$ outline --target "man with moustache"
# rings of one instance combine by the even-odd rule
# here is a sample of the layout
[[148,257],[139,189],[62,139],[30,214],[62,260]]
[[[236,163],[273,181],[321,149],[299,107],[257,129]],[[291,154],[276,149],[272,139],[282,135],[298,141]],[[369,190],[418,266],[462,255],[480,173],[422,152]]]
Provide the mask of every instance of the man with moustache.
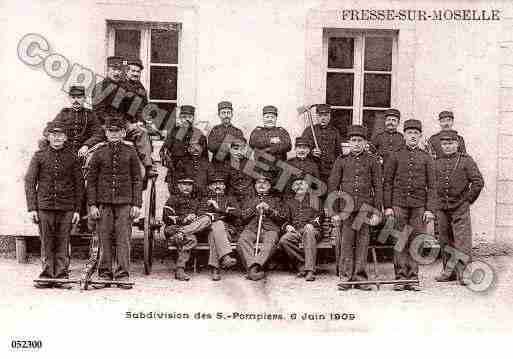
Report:
[[221,160],[217,158],[218,150],[224,150],[220,147],[225,146],[224,152],[229,152],[231,138],[240,138],[244,137],[243,132],[238,128],[232,125],[233,111],[232,103],[228,101],[223,101],[218,103],[218,115],[221,120],[221,123],[213,127],[208,136],[208,148],[212,155],[212,162],[217,163],[226,161],[227,159],[224,153],[220,153]]
[[[342,139],[339,130],[330,124],[331,118],[331,109],[329,104],[318,104],[316,107],[316,112],[320,123],[314,124],[314,129],[319,148],[314,148],[311,150],[314,160],[318,161],[319,165],[319,172],[320,178],[323,182],[327,183],[333,164],[341,153],[341,145]],[[314,141],[311,127],[307,127],[304,131],[301,137],[305,138],[313,145]]]
[[104,114],[111,114],[114,112],[119,112],[119,105],[115,108],[115,99],[120,85],[123,79],[123,58],[118,56],[111,56],[107,58],[107,76],[100,82],[95,85],[92,95],[92,107],[94,112],[103,126],[104,122]]
[[[193,135],[187,148],[188,158],[182,160],[176,164],[175,171],[175,176],[179,177],[186,177],[194,180],[194,190],[193,194],[199,198],[205,194],[207,185],[207,175],[212,166],[208,159],[203,156],[204,146],[200,137]],[[176,188],[171,188],[170,191],[176,194]]]
[[276,126],[278,114],[278,109],[274,106],[265,106],[263,109],[263,126],[259,126],[253,130],[250,136],[249,144],[252,148],[272,155],[276,160],[287,161],[287,153],[292,149],[291,139],[287,131],[282,127]]
[[[367,260],[369,240],[369,225],[376,226],[380,221],[380,213],[382,209],[383,199],[382,168],[375,155],[365,151],[367,134],[367,128],[360,125],[353,125],[348,128],[348,134],[351,151],[349,155],[339,157],[335,162],[328,183],[328,193],[342,193],[351,196],[352,201],[343,198],[330,205],[334,213],[331,220],[338,226],[343,218],[342,233],[340,240],[341,256],[338,264],[341,281],[364,281],[368,279],[367,268]],[[363,212],[369,220],[358,224],[357,219]],[[355,285],[355,288],[362,290],[372,290],[369,285]],[[350,289],[352,285],[340,284],[338,289],[343,290]]]
[[[309,156],[311,149],[312,144],[307,138],[301,137],[297,137],[295,141],[295,148],[296,156],[292,158],[287,160],[286,164],[297,170],[300,170],[303,175],[307,174],[315,178],[319,178],[320,177],[318,164]],[[286,195],[292,195],[293,193],[291,186],[293,181],[289,181],[285,189]],[[286,171],[286,168],[281,170]]]
[[175,173],[178,169],[177,165],[181,162],[185,164],[191,160],[191,156],[188,150],[191,139],[194,138],[202,148],[201,153],[201,157],[208,160],[207,140],[202,131],[194,126],[194,120],[195,108],[190,105],[181,105],[179,115],[176,120],[176,125],[169,131],[160,151],[160,157],[164,166],[168,168],[167,174],[165,180],[173,194],[176,185],[177,177]]
[[405,143],[403,135],[399,132],[397,130],[400,120],[401,115],[399,110],[392,108],[384,111],[385,130],[375,135],[371,140],[371,151],[381,157],[383,165],[386,161],[390,154],[400,149]]
[[[454,121],[454,116],[453,112],[449,111],[443,111],[439,113],[439,123],[441,131],[436,134],[431,136],[428,141],[428,145],[430,149],[431,154],[435,159],[440,158],[444,156],[441,146],[441,138],[440,138],[442,131],[451,130],[453,129]],[[463,137],[457,134],[458,144],[458,153],[466,153],[465,141]]]
[[[68,97],[71,107],[63,108],[57,115],[53,121],[49,123],[58,122],[63,123],[67,137],[67,145],[74,154],[83,159],[91,147],[105,140],[104,132],[94,112],[84,107],[85,99],[85,88],[82,86],[70,86]],[[43,136],[47,138],[48,132],[48,127],[43,131]]]
[[[270,192],[272,185],[272,179],[269,175],[262,174],[255,179],[255,196],[245,202],[242,212],[242,219],[247,223],[238,240],[238,250],[248,272],[247,278],[256,281],[263,279],[265,275],[264,267],[274,252],[279,238],[280,227],[287,218],[286,212],[279,197],[272,195]],[[262,216],[260,239],[260,245],[255,256],[255,249],[258,232],[258,225],[260,216]]]
[[[429,154],[419,148],[419,142],[422,135],[422,125],[420,121],[414,119],[410,119],[404,122],[403,132],[405,139],[405,145],[399,150],[389,155],[389,160],[385,163],[384,176],[384,198],[385,216],[394,218],[398,230],[403,232],[406,225],[410,226],[413,230],[412,235],[407,240],[401,251],[394,250],[394,260],[395,278],[399,280],[411,279],[418,280],[419,265],[409,252],[413,236],[426,233],[426,224],[435,219],[434,215],[436,208],[436,189],[433,162]],[[394,284],[394,290],[421,290],[416,284]]]
[[319,237],[319,233],[321,210],[311,205],[309,191],[309,183],[305,179],[305,174],[293,176],[292,190],[293,194],[285,201],[285,205],[288,212],[288,217],[286,222],[283,227],[286,232],[280,239],[279,244],[286,254],[290,261],[294,263],[298,271],[297,276],[304,277],[306,281],[314,281],[317,253],[317,241]]
[[[439,240],[441,247],[443,268],[441,274],[434,279],[438,282],[446,282],[458,280],[461,285],[468,285],[470,279],[464,277],[465,267],[472,259],[472,237],[470,207],[478,198],[484,186],[484,181],[481,173],[475,162],[468,154],[459,152],[460,138],[455,130],[443,130],[440,134],[440,143],[443,155],[435,160],[435,171],[439,208],[436,214],[439,233]],[[467,256],[466,263],[458,259],[451,250]],[[452,260],[453,255],[456,261]]]

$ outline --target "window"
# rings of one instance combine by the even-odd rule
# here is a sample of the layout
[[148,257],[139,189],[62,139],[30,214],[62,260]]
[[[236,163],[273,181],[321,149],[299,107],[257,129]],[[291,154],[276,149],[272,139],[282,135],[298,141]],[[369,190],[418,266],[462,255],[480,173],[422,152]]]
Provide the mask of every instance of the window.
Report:
[[171,116],[175,116],[175,110],[178,100],[178,77],[180,73],[179,63],[180,24],[172,23],[113,22],[108,22],[109,39],[108,44],[108,55],[122,56],[127,59],[138,58],[143,62],[144,68],[141,77],[141,81],[147,91],[150,103],[155,104],[170,114],[155,124],[159,129],[165,129],[174,121],[169,121]]
[[361,31],[324,29],[323,45],[326,70],[325,75],[326,102],[332,106],[332,124],[338,128],[344,138],[346,138],[347,128],[350,124],[363,124],[368,128],[370,136],[376,131],[383,127],[383,111],[391,106],[394,93],[394,74],[397,52],[397,31]]

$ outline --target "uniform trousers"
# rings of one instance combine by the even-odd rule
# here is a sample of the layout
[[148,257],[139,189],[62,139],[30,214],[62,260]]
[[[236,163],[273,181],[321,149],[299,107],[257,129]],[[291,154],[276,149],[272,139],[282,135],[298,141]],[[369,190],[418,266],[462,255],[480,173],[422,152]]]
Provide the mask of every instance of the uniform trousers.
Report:
[[38,210],[39,220],[39,226],[41,242],[41,249],[42,271],[39,277],[46,278],[67,278],[70,260],[69,257],[69,247],[71,224],[73,213],[72,211],[51,210]]
[[210,230],[208,235],[209,249],[209,257],[208,264],[212,267],[219,268],[220,260],[222,257],[232,252],[232,248],[230,243],[232,239],[231,235],[225,224],[222,220],[217,220],[211,224]]
[[[130,261],[130,241],[132,229],[132,221],[130,217],[130,210],[131,206],[128,204],[100,204],[99,208],[100,214],[100,218],[98,221],[97,228],[100,245],[100,257],[98,273],[100,277],[108,279],[114,278],[119,279],[129,277]],[[113,243],[115,243],[117,268],[113,271],[112,268],[112,259]]]
[[317,241],[319,237],[319,231],[312,225],[306,225],[298,232],[286,232],[280,239],[279,244],[291,261],[300,266],[300,268],[306,271],[315,271],[317,248]]
[[439,240],[442,252],[443,271],[448,275],[452,275],[456,269],[456,275],[461,278],[466,265],[460,261],[452,269],[448,265],[451,253],[446,251],[446,246],[449,246],[468,256],[468,262],[471,262],[472,236],[470,210],[469,203],[465,201],[454,209],[446,210],[438,210],[437,215],[439,236]]
[[240,235],[238,241],[237,248],[240,254],[240,256],[244,264],[248,269],[257,264],[263,267],[271,257],[275,250],[278,239],[278,233],[275,231],[262,229],[260,239],[259,251],[255,257],[255,247],[257,235],[254,231],[245,228]]
[[[169,225],[165,227],[164,231],[166,238],[170,241],[170,245],[176,245],[178,253],[178,257],[176,263],[176,268],[184,268],[190,258],[192,250],[196,247],[198,243],[196,234],[205,230],[210,227],[212,220],[210,216],[206,215],[202,215],[190,223],[182,226],[178,225]],[[182,238],[173,238],[171,237],[178,232],[182,232],[184,234]]]
[[[401,251],[394,250],[394,267],[396,279],[418,279],[419,266],[416,260],[412,256],[410,252],[410,246],[414,238],[415,237],[410,235]],[[397,229],[403,231],[406,225],[410,226],[413,231],[412,234],[419,234],[426,233],[426,225],[423,221],[424,207],[413,207],[413,208],[393,206]]]
[[351,212],[348,218],[343,220],[341,238],[338,239],[341,241],[340,248],[341,250],[339,262],[339,271],[341,280],[346,281],[355,281],[366,280],[368,279],[367,268],[367,261],[369,241],[369,225],[365,223],[361,224],[360,228],[356,229],[352,228],[354,222],[359,212]]

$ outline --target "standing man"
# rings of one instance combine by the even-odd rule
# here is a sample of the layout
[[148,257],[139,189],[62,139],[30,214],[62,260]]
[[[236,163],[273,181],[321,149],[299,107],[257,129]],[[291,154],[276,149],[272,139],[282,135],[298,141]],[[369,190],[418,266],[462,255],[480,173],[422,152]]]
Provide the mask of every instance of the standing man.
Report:
[[[383,198],[382,171],[381,166],[375,156],[365,151],[367,134],[367,128],[360,125],[351,125],[348,130],[349,143],[351,144],[351,152],[348,156],[340,157],[336,160],[328,182],[328,193],[342,191],[345,196],[349,195],[353,201],[337,201],[333,209],[337,214],[333,215],[332,219],[335,225],[339,225],[343,218],[341,245],[341,256],[338,264],[341,281],[360,281],[368,279],[367,268],[367,260],[369,240],[369,224],[376,225],[381,221],[378,212],[382,210]],[[367,219],[368,211],[372,213],[368,223],[355,220],[364,213]],[[355,287],[362,290],[371,290],[370,285],[356,285]],[[339,289],[344,290],[350,289],[350,285],[339,285]]]
[[[335,161],[341,153],[341,145],[342,139],[339,130],[330,124],[331,116],[331,107],[327,104],[320,104],[316,106],[319,123],[313,125],[314,129],[315,135],[319,148],[313,148],[312,151],[314,158],[319,164],[319,170],[320,178],[323,182],[327,183],[332,168]],[[306,138],[311,144],[315,144],[311,127],[307,127],[303,132],[302,137]]]
[[460,138],[455,130],[442,130],[439,136],[443,155],[435,160],[435,168],[439,206],[437,213],[439,236],[442,252],[443,270],[441,274],[434,279],[439,282],[445,282],[459,280],[462,285],[469,284],[463,275],[466,264],[459,261],[455,263],[450,260],[453,249],[468,256],[468,262],[471,261],[472,238],[470,209],[470,205],[475,202],[484,186],[484,181],[482,175],[473,159],[468,154],[459,152]]
[[[444,153],[441,147],[441,135],[442,131],[448,130],[452,130],[454,123],[454,116],[453,112],[449,111],[443,111],[439,113],[439,123],[441,131],[434,135],[429,138],[428,143],[429,148],[432,155],[435,159],[443,157]],[[458,144],[457,149],[459,153],[466,153],[465,141],[463,137],[457,134]]]
[[298,277],[305,277],[306,281],[315,281],[315,274],[317,247],[317,241],[319,237],[320,216],[321,212],[319,208],[315,208],[311,205],[308,191],[309,187],[309,183],[304,179],[304,175],[295,176],[292,186],[293,195],[286,200],[286,205],[288,213],[288,217],[287,221],[284,225],[286,232],[281,238],[279,242],[280,247],[284,250],[290,260],[294,262],[298,269]]
[[[224,156],[229,152],[230,146],[230,142],[224,139],[229,135],[234,138],[243,138],[244,136],[242,131],[238,128],[232,125],[233,111],[232,103],[228,101],[223,101],[218,104],[218,115],[221,120],[221,123],[213,127],[208,136],[208,148],[212,155],[212,163],[224,162],[228,159]],[[216,156],[220,150],[224,152],[219,154],[224,160],[217,159]],[[227,146],[226,148],[222,148],[223,145]]]
[[[412,119],[405,121],[403,131],[406,144],[400,150],[390,155],[384,170],[384,198],[385,216],[394,217],[399,231],[403,231],[406,224],[412,227],[415,234],[421,234],[426,232],[426,224],[434,219],[434,215],[436,208],[436,192],[433,162],[429,154],[418,147],[422,132],[422,123],[417,120]],[[394,266],[396,279],[418,279],[419,265],[410,253],[411,238],[409,238],[400,252],[394,251]],[[394,284],[394,290],[421,290],[417,285],[409,284]]]
[[195,137],[202,148],[201,155],[208,160],[207,141],[202,131],[194,127],[194,119],[195,107],[188,105],[181,105],[180,112],[175,125],[168,133],[165,141],[160,151],[160,157],[164,166],[168,168],[167,174],[165,180],[172,189],[175,185],[177,180],[175,173],[178,164],[181,160],[186,162],[190,160],[190,155],[188,149],[191,139]]
[[397,131],[400,121],[401,114],[399,110],[392,108],[384,111],[385,130],[377,134],[371,139],[372,151],[381,157],[383,165],[385,163],[391,153],[395,152],[404,146],[405,141],[403,135]]
[[[80,164],[74,152],[64,146],[67,139],[65,126],[55,120],[47,125],[47,130],[49,145],[45,148],[38,151],[33,155],[28,171],[25,177],[25,189],[28,211],[33,222],[39,225],[39,229],[41,241],[41,249],[42,271],[38,278],[68,278],[70,255],[68,251],[69,245],[71,225],[79,222],[79,213],[83,192],[83,181]],[[36,283],[36,288],[47,288],[52,287],[69,288],[69,285],[61,284],[50,284]]]
[[[107,116],[105,125],[108,144],[98,149],[92,156],[87,177],[87,194],[91,217],[98,220],[97,228],[100,242],[100,256],[98,272],[100,278],[106,280],[127,280],[129,276],[130,264],[130,248],[131,226],[132,220],[139,216],[142,200],[142,180],[138,157],[135,149],[131,143],[123,141],[126,131],[125,117],[119,116]],[[118,268],[112,269],[112,251],[113,241],[116,245],[116,256]],[[117,286],[126,289],[132,289],[129,285],[122,284]],[[97,287],[105,287],[105,284]]]
[[252,131],[249,143],[252,148],[265,152],[274,156],[276,160],[287,161],[287,153],[292,149],[291,139],[288,133],[284,128],[276,126],[278,110],[275,106],[265,106],[263,109],[263,126],[259,126]]
[[[70,86],[68,98],[71,106],[62,109],[55,118],[53,122],[61,122],[64,126],[67,136],[67,145],[73,153],[79,157],[83,158],[91,147],[105,140],[104,136],[104,132],[94,112],[84,107],[85,97],[85,88],[82,86]],[[46,137],[48,133],[48,129],[44,129],[44,136]]]
[[[287,217],[286,212],[283,208],[279,197],[270,194],[272,183],[272,179],[268,176],[262,175],[255,180],[255,185],[256,195],[252,198],[246,201],[242,211],[242,218],[247,224],[240,236],[238,242],[238,249],[242,260],[248,271],[247,278],[256,281],[263,279],[265,276],[264,267],[274,252],[279,238],[280,227]],[[257,237],[260,243],[255,251]]]

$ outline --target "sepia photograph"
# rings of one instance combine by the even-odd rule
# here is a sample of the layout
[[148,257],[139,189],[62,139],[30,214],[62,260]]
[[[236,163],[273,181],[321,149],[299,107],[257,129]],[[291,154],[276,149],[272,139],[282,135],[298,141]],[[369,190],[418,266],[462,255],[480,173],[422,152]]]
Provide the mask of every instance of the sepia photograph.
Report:
[[[261,357],[263,348],[250,338],[262,337],[276,356],[323,356],[328,338],[341,345],[354,336],[354,344],[340,353],[370,356],[371,351],[390,348],[388,356],[422,348],[419,337],[468,342],[464,348],[449,346],[451,355],[475,356],[483,348],[469,338],[510,338],[513,330],[513,127],[513,3],[509,1],[439,0],[75,0],[0,1],[0,67],[3,71],[0,97],[0,352],[8,358],[21,354],[77,353],[78,357],[93,347],[107,355],[132,356],[188,349],[183,355],[223,355],[238,352]],[[291,350],[278,339],[283,335],[296,338]],[[250,348],[237,340],[246,335]]]

